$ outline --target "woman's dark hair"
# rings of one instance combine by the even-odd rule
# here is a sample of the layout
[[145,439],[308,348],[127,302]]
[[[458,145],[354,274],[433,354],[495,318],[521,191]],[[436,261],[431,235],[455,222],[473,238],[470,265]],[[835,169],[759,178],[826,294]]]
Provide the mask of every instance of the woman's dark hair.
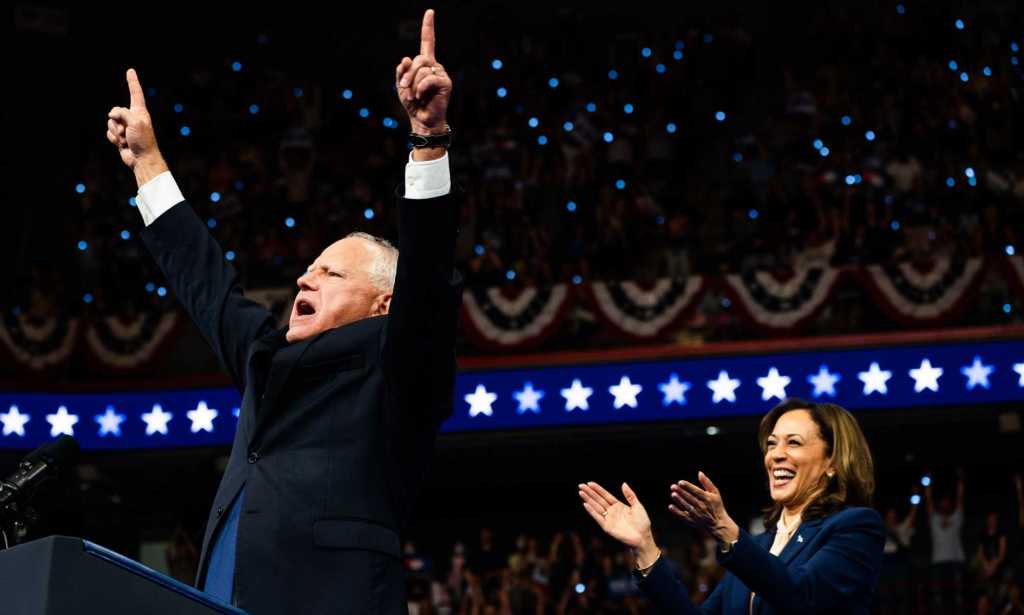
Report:
[[[816,425],[825,444],[825,455],[830,458],[835,474],[831,479],[824,473],[814,489],[812,499],[804,509],[802,515],[804,521],[825,516],[849,506],[870,506],[875,487],[874,466],[869,446],[857,421],[850,412],[835,404],[810,402],[802,399],[790,398],[777,405],[762,418],[758,430],[758,439],[762,454],[766,452],[768,439],[780,417],[788,412],[796,410],[806,410]],[[773,503],[765,512],[765,526],[772,529],[778,521],[783,509],[782,503]]]

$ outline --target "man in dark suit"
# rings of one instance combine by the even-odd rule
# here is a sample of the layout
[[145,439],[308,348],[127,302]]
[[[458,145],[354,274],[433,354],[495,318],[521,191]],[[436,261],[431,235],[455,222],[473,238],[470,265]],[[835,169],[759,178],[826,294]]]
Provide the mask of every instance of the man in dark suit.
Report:
[[406,613],[399,538],[432,455],[438,426],[451,414],[454,379],[454,335],[462,282],[453,265],[458,216],[446,155],[450,132],[444,119],[453,83],[434,56],[433,10],[425,12],[420,55],[403,59],[396,69],[396,89],[409,116],[415,147],[407,167],[404,195],[398,197],[400,253],[386,241],[355,233],[327,247],[301,277],[288,326],[277,330],[271,313],[243,296],[235,272],[179,190],[158,148],[136,71],[127,71],[131,107],[110,110],[107,136],[139,181],[138,205],[146,226],[141,236],[190,315],[242,393],[241,413],[229,461],[209,515],[197,580],[199,588],[254,613]]

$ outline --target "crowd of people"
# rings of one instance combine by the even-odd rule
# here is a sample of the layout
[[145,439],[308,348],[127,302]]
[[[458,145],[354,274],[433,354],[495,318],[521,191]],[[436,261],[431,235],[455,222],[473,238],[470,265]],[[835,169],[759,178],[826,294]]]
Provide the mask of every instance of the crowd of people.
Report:
[[[625,32],[593,15],[579,14],[524,34],[482,28],[471,61],[458,60],[451,122],[456,132],[452,160],[465,194],[457,262],[470,287],[608,279],[641,279],[751,270],[790,271],[807,251],[834,240],[833,265],[910,262],[924,267],[946,253],[974,256],[1015,254],[1024,224],[1024,158],[1014,146],[1024,135],[1019,93],[1022,76],[1010,19],[981,11],[958,22],[947,12],[884,5],[865,11],[812,10],[787,36],[774,39],[754,22],[688,24],[659,33]],[[254,33],[248,47],[231,57],[173,72],[138,68],[150,90],[150,108],[180,186],[242,273],[246,287],[290,286],[323,245],[356,229],[391,237],[396,216],[390,199],[406,158],[406,133],[386,75],[358,87],[331,73],[315,79],[291,71],[272,35]],[[36,302],[115,312],[153,302],[174,304],[154,292],[160,280],[135,236],[140,216],[128,203],[136,188],[105,147],[84,148],[75,188],[67,191],[76,213],[60,228],[65,267],[29,266],[18,306],[40,309]],[[591,44],[559,35],[567,29],[615,32],[614,44],[599,36]],[[998,309],[984,312],[984,319],[1014,319]]]

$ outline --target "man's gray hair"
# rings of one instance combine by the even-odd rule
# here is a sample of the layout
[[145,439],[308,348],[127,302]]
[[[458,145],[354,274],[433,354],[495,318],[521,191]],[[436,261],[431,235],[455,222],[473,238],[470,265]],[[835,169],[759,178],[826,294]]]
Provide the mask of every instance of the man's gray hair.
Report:
[[345,238],[353,237],[362,239],[373,245],[374,254],[367,272],[370,280],[380,292],[393,292],[397,272],[398,254],[398,249],[387,240],[364,232],[354,232],[349,234]]

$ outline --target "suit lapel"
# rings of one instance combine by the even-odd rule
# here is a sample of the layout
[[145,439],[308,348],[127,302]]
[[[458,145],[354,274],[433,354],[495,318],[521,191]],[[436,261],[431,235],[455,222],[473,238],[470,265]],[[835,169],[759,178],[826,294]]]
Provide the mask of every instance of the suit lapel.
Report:
[[[274,335],[259,341],[255,344],[251,360],[254,372],[255,381],[261,385],[254,388],[254,393],[261,396],[255,401],[257,409],[254,428],[249,442],[256,442],[268,424],[269,416],[273,413],[281,393],[292,371],[315,338],[289,344],[285,340],[286,328],[279,331]],[[272,353],[268,363],[264,353]],[[265,373],[257,373],[265,370]]]
[[779,556],[783,563],[788,564],[808,545],[819,530],[823,520],[821,517],[807,522],[802,522],[788,542]]

